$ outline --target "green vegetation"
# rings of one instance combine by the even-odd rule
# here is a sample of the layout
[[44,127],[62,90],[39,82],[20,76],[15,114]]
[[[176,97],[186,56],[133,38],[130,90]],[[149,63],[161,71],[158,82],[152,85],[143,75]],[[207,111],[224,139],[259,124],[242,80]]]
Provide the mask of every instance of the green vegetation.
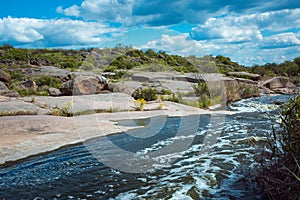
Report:
[[0,60],[4,61],[11,67],[28,67],[28,65],[52,65],[63,68],[73,69],[77,69],[81,64],[84,58],[81,54],[81,51],[70,50],[52,49],[28,49],[14,48],[12,45],[5,44],[0,47]]
[[291,100],[288,104],[284,105],[281,111],[281,129],[277,129],[273,128],[273,132],[269,140],[269,146],[272,152],[263,152],[263,157],[261,161],[261,171],[258,177],[258,181],[264,188],[266,197],[270,199],[299,199],[300,195],[300,94],[298,96]]
[[180,56],[176,55],[170,55],[162,51],[156,52],[152,50],[148,50],[145,52],[135,49],[131,49],[131,50],[121,55],[111,62],[111,64],[105,68],[105,71],[109,71],[112,72],[116,70],[127,70],[132,69],[137,67],[143,69],[147,71],[172,71],[185,72],[183,73],[190,72],[198,72],[198,69],[184,58]]
[[192,86],[194,90],[195,95],[200,97],[201,96],[208,96],[209,94],[209,92],[208,87],[206,82],[202,82],[200,81],[196,84],[198,85],[192,85]]
[[[0,45],[0,67],[9,72],[12,78],[9,88],[18,91],[21,96],[36,95],[49,95],[48,92],[49,87],[60,88],[62,80],[58,78],[50,76],[38,77],[40,76],[31,75],[28,68],[35,68],[36,66],[51,65],[74,71],[86,70],[101,73],[102,71],[115,73],[109,77],[115,81],[122,79],[130,79],[133,72],[129,70],[157,72],[162,71],[176,71],[182,73],[192,72],[207,73],[213,73],[220,72],[225,74],[235,71],[245,71],[259,74],[265,79],[271,76],[289,76],[294,83],[300,83],[300,57],[296,58],[292,61],[286,61],[280,64],[268,64],[261,66],[255,66],[247,68],[233,61],[228,57],[219,55],[217,56],[208,55],[200,58],[195,56],[184,57],[177,55],[171,55],[162,51],[156,51],[149,49],[145,51],[131,48],[131,46],[123,46],[119,44],[114,48],[69,50],[55,49],[27,49],[15,48],[9,44]],[[227,102],[230,102],[249,97],[258,96],[259,92],[257,87],[242,84],[238,85],[226,83],[226,96]],[[218,95],[220,92],[208,91],[206,83],[199,83],[193,86],[194,92],[199,99],[199,101],[191,103],[199,107],[207,107],[215,102],[220,102]],[[137,89],[132,96],[136,99],[142,98],[148,101],[157,100],[157,90],[153,89]],[[36,82],[38,88],[30,89],[22,89],[18,88],[18,83],[26,80],[32,80]],[[162,95],[170,95],[166,99],[177,102],[182,102],[182,97],[187,94],[174,94],[170,91],[162,91]]]
[[60,88],[60,87],[62,83],[61,79],[55,77],[49,76],[34,76],[30,77],[32,81],[36,82],[36,88],[27,88],[25,89],[19,86],[20,83],[29,78],[29,77],[17,71],[13,71],[10,73],[12,78],[12,82],[10,85],[9,89],[17,91],[20,95],[21,97],[33,95],[42,96],[48,96],[49,94],[48,89],[52,87],[55,88]]
[[218,67],[219,72],[223,74],[225,74],[229,72],[236,71],[244,71],[245,69],[245,67],[238,64],[238,63],[231,61],[232,60],[228,57],[226,57],[219,55],[214,58],[216,59],[214,59]]
[[135,101],[134,103],[138,111],[142,111],[144,107],[144,105],[148,102],[146,100],[142,98],[141,100],[140,98],[136,100]]
[[[113,48],[95,49],[97,48],[74,50],[50,49],[27,49],[15,48],[9,44],[0,45],[0,52],[1,68],[24,67],[29,67],[33,65],[51,65],[71,70],[76,70],[80,68],[89,71],[101,68],[108,72],[115,72],[119,70],[127,70],[137,68],[148,71],[176,71],[184,73],[193,72],[215,73],[217,72],[225,74],[229,72],[238,71],[246,71],[259,74],[263,77],[278,76],[290,76],[295,83],[299,83],[300,65],[300,57],[296,58],[292,61],[285,61],[279,64],[269,63],[261,66],[257,65],[247,68],[233,61],[229,58],[221,55],[215,56],[209,55],[202,57],[190,56],[186,58],[178,55],[171,55],[161,51],[157,52],[151,49],[145,51],[134,49],[130,46],[123,46],[120,44]],[[98,59],[105,60],[103,65]]]
[[268,63],[264,65],[260,66],[256,65],[252,67],[247,69],[249,72],[254,73],[261,74],[259,75],[268,77],[279,76],[287,76],[291,78],[296,83],[300,83],[299,77],[300,73],[300,57],[298,57],[293,60],[294,61],[283,61],[285,62],[279,64],[273,63]]
[[26,115],[37,115],[37,111],[25,110],[18,110],[16,111],[0,111],[0,117],[3,116],[11,116]]
[[60,108],[61,107],[56,106],[55,108],[51,109],[49,114],[51,115],[58,116],[70,117],[74,115],[70,112],[70,111],[72,103],[70,102],[67,103],[67,104]]
[[244,98],[256,97],[260,95],[260,92],[258,87],[253,86],[245,84],[239,84],[232,82],[230,82],[225,84],[225,89],[226,99],[227,103],[233,102]]
[[26,77],[26,75],[21,73],[18,71],[11,71],[10,74],[11,78],[13,82],[20,81],[24,81]]
[[132,95],[136,100],[141,99],[143,99],[147,101],[152,101],[157,99],[157,90],[154,88],[149,87],[147,88],[139,88],[134,91]]
[[256,87],[244,84],[241,84],[239,88],[239,92],[240,96],[242,99],[247,98],[256,97],[260,95],[260,92],[258,87]]
[[36,81],[37,86],[46,86],[56,88],[60,88],[60,87],[62,83],[61,79],[55,77],[49,76],[42,76],[44,77],[39,77]]

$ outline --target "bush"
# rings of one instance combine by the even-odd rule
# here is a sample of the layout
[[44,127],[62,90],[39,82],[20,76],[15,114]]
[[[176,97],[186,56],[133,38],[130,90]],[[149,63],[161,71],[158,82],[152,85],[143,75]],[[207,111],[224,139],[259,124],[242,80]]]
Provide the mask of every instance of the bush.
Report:
[[21,81],[25,80],[26,76],[23,74],[17,71],[11,71],[10,73],[12,81],[14,82],[17,81]]
[[170,89],[163,89],[161,92],[162,95],[171,95],[172,93]]
[[260,95],[260,91],[259,91],[258,87],[246,85],[241,84],[239,90],[241,91],[239,91],[241,98],[246,98],[255,97]]
[[118,69],[117,68],[117,67],[113,65],[109,65],[111,66],[107,66],[104,70],[104,72],[113,72]]
[[37,81],[36,79],[36,83],[38,86],[42,86],[45,85],[49,87],[57,88],[61,88],[60,87],[62,83],[62,81],[58,78],[50,76],[42,76],[44,77],[40,77]]
[[146,89],[140,88],[137,89],[133,92],[132,97],[134,97],[136,99],[143,99],[147,101],[152,101],[157,99],[157,90],[154,88],[148,87],[150,88],[144,88]]
[[210,98],[206,95],[202,95],[198,102],[199,104],[198,103],[199,108],[209,108],[207,107],[211,106],[212,103]]
[[72,104],[73,103],[69,102],[62,107],[61,108],[57,106],[55,108],[51,109],[49,114],[51,115],[58,116],[70,117],[74,115],[70,112],[70,111]]
[[32,89],[17,89],[16,91],[18,92],[21,97],[33,95],[36,95],[36,90]]
[[138,111],[142,111],[145,104],[147,103],[146,100],[142,99],[137,99],[134,103],[137,108]]
[[273,133],[269,141],[269,146],[272,151],[271,153],[263,152],[264,157],[262,158],[261,165],[261,171],[258,177],[258,183],[262,185],[264,189],[266,197],[270,199],[300,199],[300,95],[292,100],[282,108],[281,115],[281,129],[277,130],[273,129]]
[[208,96],[209,94],[209,90],[206,82],[198,81],[197,85],[192,85],[195,95],[199,97],[204,96]]

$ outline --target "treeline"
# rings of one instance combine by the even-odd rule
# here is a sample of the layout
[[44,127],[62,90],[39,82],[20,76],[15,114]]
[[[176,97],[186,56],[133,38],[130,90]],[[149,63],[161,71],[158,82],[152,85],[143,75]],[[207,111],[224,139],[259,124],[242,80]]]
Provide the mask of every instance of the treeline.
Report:
[[180,72],[201,72],[206,73],[219,72],[225,74],[234,71],[247,71],[251,73],[259,74],[263,77],[284,76],[292,77],[292,81],[299,83],[300,67],[300,57],[295,58],[293,61],[285,61],[279,64],[273,63],[268,63],[264,65],[257,65],[250,67],[246,67],[236,62],[234,62],[228,57],[219,55],[217,56],[208,55],[203,57],[198,57],[194,56],[184,57],[177,55],[172,55],[162,51],[155,51],[151,49],[145,50],[141,50],[135,49],[129,46],[123,46],[119,44],[114,48],[107,48],[99,49],[93,48],[76,50],[54,49],[29,49],[15,48],[9,44],[0,45],[0,67],[23,67],[29,65],[50,65],[75,70],[82,66],[85,69],[91,70],[100,68],[107,72],[114,72],[120,70],[129,70],[135,68],[139,68],[143,70],[154,71],[170,71],[174,70]]
[[284,61],[284,62],[279,64],[273,63],[268,63],[262,66],[256,65],[248,69],[249,72],[260,74],[262,76],[286,76],[291,77],[296,76],[300,76],[300,57],[296,57],[293,61]]

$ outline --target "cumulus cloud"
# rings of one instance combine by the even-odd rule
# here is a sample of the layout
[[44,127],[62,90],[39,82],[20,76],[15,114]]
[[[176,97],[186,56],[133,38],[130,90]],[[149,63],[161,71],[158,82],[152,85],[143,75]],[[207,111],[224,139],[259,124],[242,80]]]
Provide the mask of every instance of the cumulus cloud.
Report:
[[221,18],[212,18],[208,19],[205,23],[198,26],[191,31],[191,37],[196,40],[219,39],[226,39],[230,42],[234,41],[238,42],[242,42],[258,40],[264,39],[260,31],[267,30],[278,31],[287,30],[296,27],[300,27],[300,9],[295,9],[293,10],[285,10],[268,12],[256,14],[237,16],[229,16]]
[[193,39],[200,40],[221,39],[226,39],[228,43],[229,42],[245,42],[253,40],[258,40],[262,39],[262,35],[255,25],[249,25],[246,27],[240,27],[240,26],[236,24],[232,24],[224,23],[224,21],[223,20],[219,20],[215,18],[210,18],[205,24],[193,29],[192,30],[190,34]]
[[61,6],[57,7],[56,11],[59,13],[63,14],[67,16],[72,16],[79,17],[80,15],[80,7],[76,5],[74,5],[68,8],[64,9]]
[[247,14],[264,12],[272,10],[280,10],[300,7],[298,0],[285,0],[273,2],[263,1],[249,1],[239,0],[235,1],[213,0],[215,1],[207,0],[154,0],[150,1],[144,0],[83,0],[80,5],[76,5],[66,8],[59,7],[57,11],[66,15],[69,16],[83,17],[85,19],[117,21],[130,26],[142,23],[146,25],[155,26],[170,25],[185,22],[196,24],[202,23],[210,17],[221,16],[228,13],[241,14]]
[[264,48],[284,48],[292,46],[300,46],[300,33],[294,34],[296,33],[284,33],[278,34],[271,36],[265,38],[264,42],[259,44],[259,47]]
[[[299,56],[300,49],[300,45],[289,45],[290,42],[287,38],[283,41],[276,43],[278,44],[273,43],[275,38],[279,39],[281,35],[277,37],[271,36],[267,39],[270,43],[266,45],[263,41],[259,42],[253,41],[254,42],[237,43],[233,43],[227,44],[229,43],[224,42],[224,38],[217,41],[213,40],[198,41],[201,45],[203,52],[201,55],[206,55],[210,54],[215,55],[221,55],[230,57],[234,61],[246,66],[251,66],[255,64],[262,64],[275,62],[279,63],[284,61],[293,59]],[[270,47],[271,43],[274,47]]]
[[188,34],[183,34],[175,36],[171,36],[166,34],[163,34],[160,39],[147,42],[146,44],[139,47],[139,48],[143,48],[148,49],[148,48],[162,50],[167,51],[171,53],[177,54],[185,56],[204,53],[203,52],[203,51],[200,43],[194,40],[189,39]]
[[[210,18],[204,23],[193,29],[190,34],[191,38],[200,41],[204,49],[208,45],[214,44],[216,48],[211,48],[210,51],[215,55],[221,54],[222,55],[226,55],[233,58],[237,61],[247,65],[251,63],[262,63],[268,60],[268,62],[273,59],[277,61],[280,60],[281,56],[286,54],[278,55],[287,51],[283,49],[296,49],[300,44],[300,32],[296,33],[288,32],[288,30],[298,28],[300,27],[300,22],[299,18],[300,14],[300,9],[294,9],[290,10],[284,10],[267,12],[255,14],[236,16],[229,16],[221,18]],[[296,57],[296,51],[285,57]],[[269,35],[263,34],[266,30],[273,33]]]
[[100,20],[119,21],[123,21],[128,18],[131,14],[132,6],[134,0],[85,0],[78,6],[79,5],[74,5],[70,7],[66,8],[59,7],[57,8],[57,12],[61,13],[67,16],[83,17],[84,19],[91,20],[89,19],[96,20]]
[[14,44],[31,43],[38,43],[44,47],[74,45],[85,45],[101,43],[105,38],[105,34],[110,33],[110,34],[120,32],[116,28],[112,28],[107,25],[96,22],[86,22],[78,20],[70,20],[66,19],[56,20],[48,20],[25,18],[15,18],[10,17],[6,18],[0,19],[0,41]]

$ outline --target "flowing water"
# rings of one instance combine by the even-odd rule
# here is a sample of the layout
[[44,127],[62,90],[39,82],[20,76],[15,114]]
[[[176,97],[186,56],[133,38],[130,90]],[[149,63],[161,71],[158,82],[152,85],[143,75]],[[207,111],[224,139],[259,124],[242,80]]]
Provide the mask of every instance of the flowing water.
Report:
[[[261,192],[251,180],[256,170],[256,165],[260,158],[261,149],[265,147],[264,141],[272,131],[273,118],[276,114],[276,107],[270,103],[270,98],[266,96],[239,101],[233,104],[227,109],[241,111],[237,114],[225,117],[205,115],[182,117],[172,117],[168,118],[160,117],[139,120],[134,123],[146,125],[145,132],[153,130],[159,122],[164,121],[163,128],[156,134],[150,137],[133,137],[140,132],[144,134],[144,129],[138,129],[131,132],[117,134],[106,137],[98,138],[76,145],[63,148],[44,155],[37,156],[0,168],[0,199],[133,199],[262,199]],[[107,166],[97,159],[91,149],[103,152],[109,152],[115,162],[126,160],[111,144],[135,155],[146,155],[150,152],[154,152],[174,143],[173,148],[181,150],[163,151],[156,158],[160,162],[154,163],[151,169],[144,172],[132,173],[120,170],[122,165]],[[183,135],[178,134],[181,122],[186,121]],[[276,96],[276,101],[286,101],[287,96]],[[130,119],[118,122],[123,125],[131,125]],[[186,148],[181,149],[179,145],[191,141]],[[152,119],[156,123],[149,123]],[[195,122],[197,129],[193,129]]]

